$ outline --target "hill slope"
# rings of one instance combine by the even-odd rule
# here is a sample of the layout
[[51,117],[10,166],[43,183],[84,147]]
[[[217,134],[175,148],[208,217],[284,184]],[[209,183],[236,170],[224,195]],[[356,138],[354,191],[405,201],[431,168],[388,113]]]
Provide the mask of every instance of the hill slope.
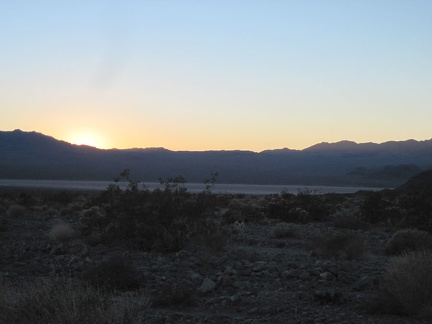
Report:
[[19,179],[59,179],[82,180],[110,180],[126,168],[130,169],[132,177],[144,181],[157,181],[160,177],[164,178],[181,175],[191,182],[201,182],[213,172],[221,174],[218,181],[222,183],[287,184],[312,185],[363,185],[383,187],[392,187],[400,185],[414,175],[432,166],[432,140],[420,141],[387,142],[380,144],[369,143],[361,144],[345,141],[334,143],[321,143],[300,151],[287,149],[263,151],[259,153],[248,151],[204,151],[200,152],[172,151],[161,148],[117,150],[103,150],[91,147],[75,145],[38,133],[17,130],[10,132],[0,132],[0,178]]

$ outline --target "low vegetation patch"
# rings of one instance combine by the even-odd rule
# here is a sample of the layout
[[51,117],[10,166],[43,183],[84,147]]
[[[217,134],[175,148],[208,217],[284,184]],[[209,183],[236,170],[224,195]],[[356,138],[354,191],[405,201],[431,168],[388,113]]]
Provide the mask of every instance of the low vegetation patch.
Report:
[[52,226],[48,234],[49,238],[54,241],[66,241],[71,239],[74,235],[74,231],[71,225],[62,221],[59,221]]
[[297,238],[300,236],[298,227],[297,227],[292,224],[284,223],[283,222],[275,225],[275,226],[271,231],[269,234],[270,237],[275,238]]
[[362,236],[352,231],[346,230],[339,233],[329,234],[316,233],[312,237],[310,247],[313,254],[320,257],[352,260],[362,259],[366,254],[368,249],[365,241]]
[[[179,176],[171,179],[161,180],[164,185],[164,189],[151,191],[144,189],[139,189],[138,182],[129,179],[129,173],[126,169],[119,178],[127,182],[125,189],[117,183],[112,184],[98,198],[93,201],[94,206],[82,212],[80,216],[80,225],[82,234],[88,239],[110,245],[122,245],[143,250],[168,253],[183,250],[193,239],[198,243],[204,241],[199,239],[202,233],[207,233],[208,237],[213,238],[215,243],[212,248],[220,249],[221,244],[225,236],[225,232],[218,222],[208,224],[207,220],[209,215],[214,216],[218,207],[218,200],[210,195],[209,188],[198,194],[190,194],[184,186],[186,180]],[[208,232],[210,224],[211,232]]]
[[23,217],[26,213],[26,208],[20,205],[11,205],[7,211],[7,215],[11,217]]
[[27,281],[19,287],[0,282],[0,323],[8,323],[25,324],[29,323],[42,324],[64,324],[87,323],[91,324],[106,323],[139,323],[148,305],[148,298],[144,295],[137,297],[134,301],[125,299],[114,301],[113,295],[106,293],[78,280],[62,278],[40,278]]
[[360,229],[365,228],[365,224],[362,220],[360,216],[360,209],[353,207],[343,207],[331,216],[330,222],[334,227],[344,229],[356,230]]
[[129,260],[120,256],[112,257],[102,262],[87,269],[83,275],[83,279],[99,289],[108,290],[110,291],[135,290],[140,288],[142,284],[137,271]]
[[432,321],[432,271],[432,252],[423,250],[421,251],[412,251],[393,258],[385,273],[376,296],[372,303],[368,307],[369,311],[373,313],[382,313],[417,317],[428,321]]
[[390,240],[386,245],[385,250],[386,254],[394,255],[395,254],[400,254],[407,251],[427,249],[432,249],[432,235],[425,231],[413,229],[407,229],[405,230],[400,230],[395,233]]

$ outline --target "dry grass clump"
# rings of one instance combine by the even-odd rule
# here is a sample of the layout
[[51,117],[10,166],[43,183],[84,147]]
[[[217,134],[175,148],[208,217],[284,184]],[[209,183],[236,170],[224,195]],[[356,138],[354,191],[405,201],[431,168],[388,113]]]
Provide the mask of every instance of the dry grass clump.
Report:
[[406,229],[404,230],[400,230],[395,233],[390,240],[386,245],[385,249],[385,253],[391,255],[400,254],[406,251],[420,250],[424,249],[428,249],[432,248],[432,235],[425,231],[413,229]]
[[381,313],[410,316],[418,317],[428,321],[432,321],[432,271],[432,255],[431,251],[424,250],[408,252],[393,258],[385,273],[377,294],[375,298],[368,307],[368,310],[373,313]]
[[86,323],[90,324],[103,323],[140,323],[148,306],[148,299],[145,295],[139,296],[132,300],[121,298],[114,300],[114,296],[103,292],[81,281],[62,278],[38,278],[26,282],[20,286],[16,287],[0,282],[0,323],[8,323],[25,324],[29,323],[42,324],[63,324]]
[[273,238],[297,238],[300,236],[298,227],[297,227],[292,224],[290,224],[282,222],[275,225],[275,227],[270,231],[269,236]]
[[15,205],[11,205],[7,211],[7,215],[11,217],[23,217],[26,213],[26,208],[20,205],[19,205],[13,204]]
[[120,290],[135,290],[141,287],[141,283],[138,272],[128,260],[120,256],[114,256],[98,264],[87,269],[83,275],[83,279],[98,288],[111,291]]
[[352,231],[346,230],[344,232],[328,234],[317,233],[313,235],[310,243],[311,253],[316,256],[327,258],[334,258],[342,260],[355,260],[363,258],[367,253],[368,248],[367,244],[362,236]]
[[345,207],[336,212],[331,218],[331,223],[334,227],[338,228],[355,230],[364,228],[365,226],[364,222],[361,220],[359,208],[347,208]]
[[66,241],[70,239],[74,236],[74,231],[71,225],[62,221],[58,222],[52,226],[48,234],[49,238],[54,241]]

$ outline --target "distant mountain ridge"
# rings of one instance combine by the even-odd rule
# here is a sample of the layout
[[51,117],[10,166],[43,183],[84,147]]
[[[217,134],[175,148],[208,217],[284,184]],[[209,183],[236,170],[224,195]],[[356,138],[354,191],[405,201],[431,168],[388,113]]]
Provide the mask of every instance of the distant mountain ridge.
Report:
[[283,149],[267,150],[258,153],[249,151],[173,151],[163,148],[100,149],[83,145],[76,145],[39,133],[17,130],[9,132],[0,130],[0,179],[57,179],[80,180],[111,180],[126,168],[130,169],[132,177],[142,181],[158,181],[158,179],[181,175],[191,182],[201,182],[213,172],[221,174],[218,181],[222,183],[234,183],[316,185],[332,185],[393,187],[401,184],[417,173],[432,168],[432,140],[418,141],[413,140],[385,142],[381,144],[371,143],[357,143],[350,141],[342,141],[335,143],[320,143],[302,150]]

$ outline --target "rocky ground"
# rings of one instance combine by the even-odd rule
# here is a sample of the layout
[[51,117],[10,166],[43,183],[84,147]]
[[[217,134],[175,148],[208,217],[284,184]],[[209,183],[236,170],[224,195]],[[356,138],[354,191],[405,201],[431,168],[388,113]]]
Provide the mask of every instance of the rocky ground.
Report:
[[[170,254],[152,253],[105,246],[101,244],[90,245],[76,236],[65,242],[54,242],[48,235],[50,228],[60,219],[76,227],[76,219],[71,215],[62,216],[55,208],[41,210],[31,209],[21,216],[9,216],[5,210],[1,212],[0,253],[0,280],[7,282],[20,282],[32,277],[60,275],[79,277],[89,267],[113,256],[126,258],[132,262],[148,294],[150,301],[142,323],[417,323],[412,319],[388,315],[369,315],[364,310],[364,304],[372,299],[389,259],[381,251],[394,232],[380,224],[367,230],[357,230],[358,234],[365,238],[369,246],[368,253],[363,259],[351,261],[343,257],[327,259],[310,252],[311,237],[317,232],[332,233],[339,231],[328,223],[295,224],[295,237],[276,238],[270,234],[281,220],[264,218],[257,223],[239,223],[227,225],[231,233],[230,240],[225,250],[216,252],[194,246]],[[134,299],[134,291],[120,293]]]

